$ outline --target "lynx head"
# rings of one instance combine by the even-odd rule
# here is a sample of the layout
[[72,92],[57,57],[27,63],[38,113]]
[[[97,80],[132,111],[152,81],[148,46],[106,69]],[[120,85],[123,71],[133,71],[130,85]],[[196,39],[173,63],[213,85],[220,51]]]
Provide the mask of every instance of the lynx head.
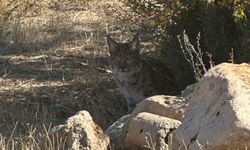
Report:
[[139,43],[139,40],[138,35],[135,35],[131,41],[127,43],[118,43],[114,40],[111,37],[107,36],[107,44],[110,55],[111,69],[116,71],[119,72],[128,72],[136,70],[141,67]]

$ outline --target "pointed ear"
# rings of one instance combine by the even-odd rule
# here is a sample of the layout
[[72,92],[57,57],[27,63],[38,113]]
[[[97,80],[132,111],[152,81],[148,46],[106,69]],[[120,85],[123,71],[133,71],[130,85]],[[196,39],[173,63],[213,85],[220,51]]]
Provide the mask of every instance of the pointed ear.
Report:
[[131,42],[130,43],[130,47],[133,52],[134,52],[138,51],[139,53],[140,48],[139,50],[140,46],[140,43],[139,38],[137,33],[133,38]]
[[109,36],[107,34],[106,42],[109,53],[113,53],[115,51],[118,44],[118,43]]

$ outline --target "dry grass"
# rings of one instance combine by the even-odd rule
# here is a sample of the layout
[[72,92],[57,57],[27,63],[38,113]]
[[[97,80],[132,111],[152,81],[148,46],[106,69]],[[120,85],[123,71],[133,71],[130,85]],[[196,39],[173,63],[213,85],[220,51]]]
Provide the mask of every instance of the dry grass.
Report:
[[[117,119],[126,113],[125,106],[111,74],[107,71],[109,67],[108,57],[104,38],[106,31],[115,35],[123,35],[118,38],[122,41],[127,38],[130,33],[129,25],[118,21],[111,15],[114,7],[122,4],[118,1],[104,0],[99,1],[91,0],[86,1],[77,0],[73,1],[61,0],[46,0],[38,1],[34,0],[30,1],[22,0],[2,0],[0,7],[0,100],[0,149],[42,149],[39,144],[46,136],[50,127],[56,124],[62,123],[68,117],[83,109],[88,110],[96,122],[104,129]],[[46,149],[54,149],[52,141]]]

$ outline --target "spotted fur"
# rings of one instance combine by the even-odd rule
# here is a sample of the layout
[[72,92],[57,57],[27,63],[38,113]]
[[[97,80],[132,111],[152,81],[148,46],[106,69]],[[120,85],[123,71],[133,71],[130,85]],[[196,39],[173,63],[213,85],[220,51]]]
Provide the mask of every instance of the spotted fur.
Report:
[[150,96],[162,94],[176,94],[177,88],[174,81],[175,80],[169,69],[165,67],[167,65],[164,65],[158,61],[153,59],[145,60],[142,59],[140,53],[139,39],[137,35],[128,43],[118,43],[114,40],[108,36],[107,39],[107,44],[110,55],[110,59],[111,69],[117,84],[119,87],[127,103],[129,111],[132,111],[136,104]]

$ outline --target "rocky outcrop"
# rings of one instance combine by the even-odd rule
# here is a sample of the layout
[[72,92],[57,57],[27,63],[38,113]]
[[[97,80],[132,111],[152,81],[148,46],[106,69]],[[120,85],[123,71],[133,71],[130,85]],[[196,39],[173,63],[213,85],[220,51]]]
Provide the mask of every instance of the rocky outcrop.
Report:
[[223,150],[250,149],[250,74],[250,64],[239,64],[241,65],[224,63],[209,70],[202,78],[196,86],[190,100],[188,108],[186,110],[186,115],[181,125],[177,129],[173,131],[170,138],[172,142],[170,145],[172,150],[197,150],[201,149],[212,150]]
[[113,145],[119,149],[148,149],[152,148],[157,149],[167,149],[168,145],[167,137],[172,131],[180,125],[180,121],[177,120],[183,120],[185,110],[187,106],[187,100],[181,97],[161,95],[156,95],[158,96],[153,96],[146,99],[138,104],[134,111],[126,119],[126,121],[119,133],[119,137],[114,140],[112,140],[113,136],[111,136],[111,141],[115,141]]
[[50,132],[50,135],[51,141],[55,141],[54,145],[59,149],[83,150],[107,150],[109,143],[109,137],[103,133],[103,132],[100,127],[93,122],[92,118],[88,112],[86,111],[80,111],[75,115],[67,119],[66,124],[57,126],[53,128]]
[[[148,98],[139,103],[132,113],[128,116],[124,116],[111,126],[110,126],[106,132],[110,136],[112,148],[123,149],[148,149],[148,144],[157,143],[157,150],[167,146],[166,141],[166,135],[173,131],[180,123],[180,122],[184,117],[185,110],[187,107],[189,98],[173,96],[161,95],[157,95]],[[187,88],[182,92],[184,96],[189,97],[192,93],[194,85]],[[151,133],[151,143],[147,143],[149,139],[148,133]],[[144,130],[145,127],[146,129],[144,133],[139,131]],[[159,142],[159,140],[164,141],[166,142]]]
[[[198,150],[202,149],[211,150],[223,150],[246,149],[250,148],[250,121],[249,117],[250,111],[250,64],[244,64],[238,65],[223,63],[209,70],[198,83],[189,86],[183,91],[181,97],[160,95],[150,97],[139,103],[133,112],[128,116],[122,118],[111,127],[107,133],[114,133],[111,137],[114,142],[115,148],[119,149],[148,150],[146,149],[173,150]],[[119,136],[112,136],[118,134]]]

